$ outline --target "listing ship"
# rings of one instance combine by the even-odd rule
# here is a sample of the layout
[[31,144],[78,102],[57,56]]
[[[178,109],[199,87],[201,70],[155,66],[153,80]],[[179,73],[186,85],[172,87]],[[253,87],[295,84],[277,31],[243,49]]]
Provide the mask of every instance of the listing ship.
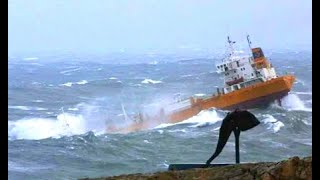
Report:
[[148,115],[148,113],[140,113],[134,118],[134,122],[124,127],[108,127],[107,130],[113,132],[113,131],[122,132],[130,132],[149,128],[162,123],[176,123],[187,119],[196,115],[201,111],[211,108],[226,110],[259,108],[257,107],[265,106],[275,101],[281,103],[281,99],[288,94],[292,87],[295,79],[294,75],[288,75],[278,76],[273,66],[265,56],[261,48],[259,47],[251,48],[251,43],[248,35],[247,37],[248,43],[252,53],[252,55],[242,55],[239,51],[235,51],[233,46],[235,42],[231,41],[228,36],[228,42],[229,48],[228,55],[220,62],[216,64],[217,72],[223,75],[224,79],[224,87],[217,89],[216,93],[211,96],[203,98],[197,97],[193,97],[166,105],[165,107],[159,109],[157,114],[152,115]]

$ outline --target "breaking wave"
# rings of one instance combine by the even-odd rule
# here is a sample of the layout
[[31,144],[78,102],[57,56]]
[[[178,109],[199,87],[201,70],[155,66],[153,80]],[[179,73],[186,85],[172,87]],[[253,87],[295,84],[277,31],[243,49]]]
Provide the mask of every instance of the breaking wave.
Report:
[[282,128],[280,127],[284,127],[284,124],[280,121],[279,121],[272,116],[273,115],[267,115],[269,114],[263,116],[266,117],[261,121],[268,126],[267,129],[271,130],[275,133],[279,131]]
[[216,110],[203,110],[205,111],[201,111],[199,114],[192,117],[188,119],[181,122],[175,123],[164,123],[157,126],[154,129],[164,128],[180,124],[193,124],[188,127],[200,127],[214,124],[217,122],[222,120],[224,118],[219,116]]
[[141,81],[141,83],[146,84],[155,84],[162,83],[162,81],[160,81],[149,79],[143,79],[145,80]]
[[61,86],[65,86],[70,87],[75,84],[82,85],[86,84],[89,82],[86,80],[80,80],[82,81],[74,82],[69,82],[59,85]]
[[283,98],[281,103],[283,108],[284,108],[290,111],[296,111],[298,110],[303,111],[312,112],[312,108],[310,108],[306,107],[303,101],[295,94],[289,94]]

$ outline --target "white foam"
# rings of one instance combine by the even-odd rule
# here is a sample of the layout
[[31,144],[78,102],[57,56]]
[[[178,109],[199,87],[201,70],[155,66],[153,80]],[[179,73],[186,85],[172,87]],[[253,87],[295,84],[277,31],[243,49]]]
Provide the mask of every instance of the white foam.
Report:
[[76,108],[68,108],[68,110],[73,111],[78,111],[80,109]]
[[305,86],[305,82],[303,80],[297,79],[296,78],[296,83],[300,83],[304,86]]
[[30,108],[26,106],[8,106],[9,109],[13,109],[26,110],[30,110]]
[[86,80],[82,80],[78,82],[75,83],[81,85],[86,84],[89,82]]
[[33,107],[32,110],[37,110],[41,111],[48,110],[47,108],[35,107]]
[[175,125],[180,124],[193,124],[188,127],[200,127],[214,124],[217,122],[222,120],[222,118],[218,116],[216,110],[208,111],[210,110],[205,110],[203,111],[202,111],[198,114],[192,117],[181,122],[175,123],[164,123],[159,125],[155,127],[156,129],[160,128],[164,128]]
[[281,128],[282,127],[284,127],[284,124],[280,121],[279,121],[276,119],[271,115],[267,115],[269,114],[263,116],[266,117],[266,118],[262,120],[263,123],[268,125],[267,129],[271,129],[274,133],[278,132]]
[[188,131],[185,129],[173,129],[175,130],[170,130],[167,132],[179,132],[186,133]]
[[157,65],[158,63],[158,61],[154,61],[149,63],[151,65]]
[[165,128],[176,124],[173,123],[164,123],[159,125],[153,128],[157,129],[160,128]]
[[145,143],[149,144],[152,143],[147,140],[143,140],[144,144]]
[[312,95],[312,92],[295,92],[295,94],[306,95]]
[[76,68],[63,71],[59,72],[62,74],[64,74],[77,71],[81,69],[81,67],[77,68]]
[[32,61],[40,59],[37,57],[25,57],[27,58],[23,58],[23,60]]
[[8,121],[8,133],[9,137],[16,139],[42,139],[52,137],[56,138],[64,135],[81,134],[86,132],[83,118],[80,116],[76,116],[68,114],[60,114],[57,119],[41,118],[37,118],[23,119],[16,121]]
[[36,107],[22,106],[8,106],[9,109],[13,109],[26,110],[40,110],[38,111],[49,110],[46,108]]
[[312,126],[312,123],[307,121],[308,120],[302,120],[303,123],[310,126],[311,124]]
[[193,75],[190,74],[186,74],[188,75],[183,75],[180,77],[191,77]]
[[102,129],[96,129],[92,128],[92,122],[88,122],[82,115],[76,115],[67,113],[63,113],[54,118],[34,118],[22,119],[15,121],[8,121],[8,133],[9,139],[23,139],[36,140],[43,139],[51,137],[56,138],[63,136],[69,136],[74,135],[83,134],[89,131],[98,132],[103,131],[103,128],[100,124],[97,126],[102,127]]
[[86,80],[80,80],[82,81],[74,82],[69,82],[59,85],[61,86],[65,86],[70,87],[74,84],[83,85],[88,83],[88,81]]
[[200,93],[199,94],[195,94],[195,96],[205,96],[207,94]]
[[113,77],[108,78],[111,80],[115,80],[119,78]]
[[160,81],[149,79],[145,79],[142,81],[140,82],[144,84],[150,84],[148,83],[155,84],[162,83],[162,81]]
[[218,128],[213,129],[213,131],[217,131],[220,130],[220,127],[216,127]]
[[290,111],[293,111],[298,110],[312,112],[312,109],[310,108],[305,107],[305,106],[301,99],[295,94],[288,94],[288,95],[284,97],[281,101],[282,107]]
[[73,83],[72,82],[68,82],[60,85],[63,86],[71,87]]

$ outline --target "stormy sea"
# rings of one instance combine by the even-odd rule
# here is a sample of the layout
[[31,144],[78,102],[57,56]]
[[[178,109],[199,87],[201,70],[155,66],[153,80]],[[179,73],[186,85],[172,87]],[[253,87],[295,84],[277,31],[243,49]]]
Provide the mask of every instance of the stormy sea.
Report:
[[[176,96],[184,97],[213,95],[218,87],[223,87],[223,77],[215,71],[215,63],[219,60],[218,55],[201,55],[187,56],[172,54],[134,54],[120,53],[101,55],[80,55],[65,52],[60,54],[35,54],[8,56],[9,85],[8,90],[8,179],[72,179],[90,177],[110,176],[124,174],[166,171],[170,163],[204,163],[212,154],[216,147],[220,124],[228,111],[213,109],[205,110],[190,119],[174,124],[157,124],[141,131],[124,134],[120,133],[108,132],[106,127],[111,124],[121,124],[127,121],[143,107],[154,104],[163,104],[175,100]],[[312,151],[312,52],[270,50],[265,52],[274,67],[278,75],[294,74],[296,78],[292,91],[281,100],[282,104],[273,103],[266,107],[249,110],[262,122],[256,127],[240,134],[240,150],[241,162],[279,161],[293,156],[310,156]],[[232,135],[222,152],[212,163],[235,163],[234,135]]]

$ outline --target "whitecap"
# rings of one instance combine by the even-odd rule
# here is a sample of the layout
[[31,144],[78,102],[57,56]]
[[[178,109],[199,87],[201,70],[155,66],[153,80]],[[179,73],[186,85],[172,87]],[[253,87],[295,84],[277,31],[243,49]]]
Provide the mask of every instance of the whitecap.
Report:
[[191,128],[197,127],[201,127],[211,125],[216,123],[217,122],[222,120],[222,118],[218,116],[216,110],[211,110],[213,111],[207,110],[203,110],[205,111],[202,111],[198,114],[190,118],[180,122],[176,123],[164,123],[159,125],[154,128],[156,129],[161,128],[165,128],[167,127],[176,125],[181,124],[193,124],[187,127],[193,127]]
[[78,111],[80,109],[76,108],[68,108],[68,110],[73,111]]
[[71,87],[73,84],[72,82],[68,82],[60,85],[63,86]]
[[147,64],[153,65],[157,65],[158,63],[158,61],[153,61]]
[[37,57],[25,57],[27,58],[23,58],[23,60],[32,61],[40,59]]
[[57,119],[41,118],[35,118],[23,119],[16,121],[8,121],[8,133],[9,137],[16,139],[43,139],[51,137],[57,138],[64,135],[81,134],[86,132],[82,116],[75,116],[67,114],[62,115],[58,115]]
[[13,109],[26,110],[31,110],[30,107],[26,106],[8,106],[9,109]]
[[[10,140],[21,139],[37,140],[51,137],[54,138],[59,138],[62,136],[67,136],[83,134],[87,132],[92,131],[95,133],[103,132],[104,130],[103,126],[104,122],[100,123],[94,122],[90,122],[81,115],[76,115],[67,113],[63,113],[54,118],[26,118],[14,121],[8,121],[8,135]],[[99,127],[102,129],[97,129],[93,127]]]
[[162,83],[162,81],[160,81],[149,79],[143,79],[145,80],[141,81],[141,83],[146,84],[155,84]]
[[13,109],[26,110],[26,111],[29,110],[40,110],[38,111],[49,110],[47,108],[37,107],[22,106],[8,106],[9,109]]
[[205,96],[207,94],[200,93],[199,94],[195,94],[195,96]]
[[307,108],[304,104],[302,100],[295,94],[288,94],[288,95],[284,97],[281,101],[281,103],[282,107],[290,111],[296,111],[298,110],[303,111],[312,112],[312,110],[311,108]]
[[144,144],[145,143],[149,144],[152,143],[147,140],[143,140]]
[[82,80],[78,82],[75,83],[81,85],[86,84],[89,82],[86,80]]
[[295,94],[306,95],[312,95],[312,92],[295,92]]
[[279,121],[276,119],[271,115],[264,115],[264,117],[267,117],[261,121],[263,122],[263,123],[268,125],[267,129],[269,129],[273,131],[275,133],[277,132],[282,128],[280,127],[284,127],[284,124],[280,121]]
[[59,72],[62,74],[68,75],[66,74],[68,73],[77,71],[81,69],[81,67],[76,68],[72,69],[71,69]]

